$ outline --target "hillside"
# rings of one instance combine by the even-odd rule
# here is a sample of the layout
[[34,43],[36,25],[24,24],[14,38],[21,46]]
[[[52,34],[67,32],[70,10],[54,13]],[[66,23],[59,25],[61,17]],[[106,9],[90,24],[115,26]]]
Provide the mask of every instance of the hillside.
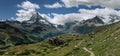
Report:
[[[26,45],[22,45],[11,47],[10,47],[7,49],[3,49],[0,54],[3,55],[8,56],[19,55],[34,56],[73,56],[71,55],[78,56],[120,56],[119,52],[120,50],[120,43],[119,45],[120,41],[119,42],[120,38],[120,22],[116,22],[118,23],[114,23],[110,25],[101,26],[97,28],[90,33],[85,35],[80,35],[74,34],[68,35],[70,34],[66,35],[62,35],[51,39],[47,39],[39,43]],[[53,40],[55,39],[59,39],[54,43],[50,43],[49,41],[53,39]],[[61,43],[63,44],[60,44]]]
[[14,27],[4,22],[0,22],[0,48],[3,48],[11,46],[23,44],[34,43],[34,40],[37,41],[39,40],[34,36],[30,35],[32,34],[27,33],[21,29]]

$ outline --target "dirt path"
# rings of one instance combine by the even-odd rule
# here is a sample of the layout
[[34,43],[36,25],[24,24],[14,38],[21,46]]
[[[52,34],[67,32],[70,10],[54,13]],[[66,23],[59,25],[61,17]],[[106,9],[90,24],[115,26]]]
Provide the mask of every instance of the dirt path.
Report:
[[84,50],[90,53],[90,56],[95,56],[95,54],[91,51],[89,50],[85,47],[83,47]]
[[76,46],[75,44],[75,47],[79,47],[82,43],[84,41],[80,41]]

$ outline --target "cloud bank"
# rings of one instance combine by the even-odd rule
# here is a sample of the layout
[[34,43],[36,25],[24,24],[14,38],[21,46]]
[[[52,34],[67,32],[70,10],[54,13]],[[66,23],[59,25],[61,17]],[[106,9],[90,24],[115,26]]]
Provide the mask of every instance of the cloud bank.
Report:
[[19,12],[15,14],[19,17],[15,19],[19,21],[24,21],[29,20],[32,15],[36,13],[36,9],[39,9],[40,8],[39,5],[31,3],[30,1],[26,1],[22,2],[23,3],[16,5],[20,8],[22,8],[16,12]]

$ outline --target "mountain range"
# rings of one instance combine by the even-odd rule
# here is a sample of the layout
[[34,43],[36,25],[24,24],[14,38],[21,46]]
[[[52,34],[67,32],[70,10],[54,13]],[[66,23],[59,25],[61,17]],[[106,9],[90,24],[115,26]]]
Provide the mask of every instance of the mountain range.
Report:
[[65,34],[61,35],[51,38],[45,40],[38,43],[31,44],[25,45],[20,45],[14,46],[4,49],[3,48],[0,52],[1,55],[12,56],[16,55],[21,56],[21,55],[30,56],[74,56],[72,55],[77,56],[120,56],[119,51],[120,43],[119,45],[120,41],[119,42],[120,38],[120,22],[117,22],[112,24],[101,26],[99,26],[97,27],[89,33],[87,34]]
[[[109,15],[108,17],[96,16],[92,18],[86,20],[80,21],[67,22],[63,25],[56,25],[50,22],[45,18],[41,16],[37,11],[30,19],[31,20],[23,21],[21,22],[16,20],[12,20],[0,21],[0,49],[4,51],[0,51],[0,53],[5,53],[14,55],[17,54],[19,55],[29,53],[27,54],[31,54],[32,51],[35,55],[36,53],[35,49],[25,49],[23,48],[26,47],[26,48],[31,47],[30,45],[31,43],[34,47],[38,48],[39,47],[35,45],[39,45],[39,42],[44,44],[40,44],[40,47],[44,49],[47,48],[49,49],[49,47],[57,48],[60,44],[60,48],[63,46],[63,47],[64,48],[59,50],[66,50],[65,47],[67,48],[71,48],[68,53],[67,50],[64,54],[65,55],[67,56],[72,55],[71,52],[77,52],[76,48],[75,48],[68,46],[67,47],[65,46],[69,44],[68,43],[72,46],[75,45],[76,41],[83,41],[83,47],[87,47],[91,48],[95,46],[96,47],[95,45],[99,44],[104,45],[99,42],[98,43],[97,40],[101,41],[104,40],[111,39],[110,41],[112,40],[112,36],[117,36],[115,39],[119,37],[119,35],[112,35],[115,34],[120,34],[116,31],[119,30],[119,26],[120,16],[114,15]],[[44,53],[39,51],[38,52],[37,54],[43,55],[47,55],[46,54],[42,54]],[[103,54],[101,53],[97,53],[98,50],[101,50],[102,53],[102,50],[96,48],[96,54]],[[24,49],[24,51],[24,52],[21,50],[16,50],[16,48],[19,49],[19,47]],[[108,47],[106,43],[105,46],[105,47],[102,48],[106,48]],[[23,47],[21,46],[25,45],[27,44],[29,45]],[[11,50],[13,49],[11,48],[15,49],[15,52]],[[52,53],[51,49],[50,51],[47,51],[51,53]],[[108,35],[111,38],[107,38]],[[53,54],[48,54],[51,56],[51,55],[53,56]],[[61,54],[62,55],[58,55],[59,56],[63,56],[63,54]],[[82,51],[87,49],[86,48],[82,50]],[[58,45],[57,47],[53,45]],[[73,43],[71,42],[68,41],[73,41]],[[30,50],[31,51],[26,51],[26,50]],[[112,28],[112,26],[114,27],[116,28]],[[76,40],[74,43],[74,39]],[[59,40],[60,37],[61,40]],[[103,52],[105,52],[104,49]],[[59,37],[54,37],[57,36]],[[86,38],[81,38],[84,37]],[[55,38],[56,38],[58,39],[54,39]],[[50,39],[52,40],[48,40],[49,39]],[[92,40],[93,39],[94,39],[96,40]],[[51,44],[52,42],[52,45],[49,44]],[[110,54],[113,55],[115,54]],[[80,36],[80,40],[79,38]],[[48,42],[50,41],[50,43]],[[54,42],[55,40],[55,44]],[[93,41],[97,41],[95,42]],[[81,49],[80,47],[79,49]],[[46,53],[46,51],[44,52]],[[57,52],[56,54],[57,56]],[[86,55],[88,55],[87,53]],[[105,55],[107,55],[106,53]],[[108,21],[105,21],[106,20]],[[119,23],[116,23],[117,22]],[[75,38],[76,37],[78,38]],[[59,54],[59,51],[58,52]]]

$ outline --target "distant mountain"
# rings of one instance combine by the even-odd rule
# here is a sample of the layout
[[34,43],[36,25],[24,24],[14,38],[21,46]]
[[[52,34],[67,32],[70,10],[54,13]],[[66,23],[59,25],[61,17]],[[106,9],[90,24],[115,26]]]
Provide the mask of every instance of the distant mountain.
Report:
[[120,16],[119,15],[111,14],[107,16],[99,16],[100,19],[104,21],[105,24],[110,24],[120,21]]
[[53,26],[55,25],[50,22],[45,18],[44,18],[40,15],[39,15],[38,11],[37,13],[33,15],[30,19],[30,20],[25,21],[21,22],[17,21],[8,21],[8,23],[14,26],[24,30],[27,32],[32,33],[30,34],[35,34],[37,36],[45,38],[46,36],[48,37],[52,36],[50,37],[58,35],[63,33],[67,34],[71,33],[69,34],[73,33],[86,34],[90,32],[97,27],[100,26],[107,24],[115,23],[116,22],[120,21],[120,16],[116,15],[112,15],[112,14],[108,16],[96,16],[93,18],[81,21],[80,22],[76,21],[71,22],[67,22],[63,25],[57,25],[57,27]]
[[95,16],[94,18],[83,21],[82,25],[83,23],[83,25],[86,24],[90,26],[91,25],[96,25],[97,26],[105,24],[104,23],[102,20],[102,18],[101,20],[99,16]]
[[77,33],[86,34],[90,32],[97,27],[100,26],[104,25],[104,22],[97,16],[91,19],[86,20],[76,24],[76,26],[75,24],[71,31],[74,33]]
[[104,25],[104,22],[98,17],[100,16],[97,16],[91,19],[85,20],[78,22],[79,21],[68,22],[64,24],[66,25],[58,25],[57,28],[61,30],[66,32],[67,33],[75,33],[86,34],[90,32],[98,26]]
[[31,20],[24,21],[21,23],[32,24],[41,24],[39,23],[43,24],[47,24],[49,25],[52,24],[48,21],[46,21],[48,20],[44,18],[40,15],[39,14],[37,11],[36,14],[33,15],[30,19]]
[[96,16],[90,19],[85,20],[78,22],[79,21],[67,22],[63,25],[57,25],[57,29],[66,33],[71,33],[69,34],[75,33],[82,34],[86,34],[90,32],[94,29],[99,26],[101,26],[114,23],[120,21],[120,16],[116,15],[109,14],[111,15],[107,16]]
[[112,13],[109,18],[110,18],[110,22],[113,23],[120,21],[120,16],[116,15],[112,15]]
[[[33,15],[30,19],[31,20],[25,21],[24,22],[23,20],[22,25],[27,29],[25,30],[30,29],[29,31],[31,31],[31,33],[41,33],[43,31],[41,30],[47,31],[49,29],[54,30],[52,29],[56,30],[56,28],[48,21],[37,13]],[[36,29],[35,30],[35,28],[36,28]],[[38,28],[40,29],[37,29]],[[39,30],[40,30],[40,31],[39,32]]]

